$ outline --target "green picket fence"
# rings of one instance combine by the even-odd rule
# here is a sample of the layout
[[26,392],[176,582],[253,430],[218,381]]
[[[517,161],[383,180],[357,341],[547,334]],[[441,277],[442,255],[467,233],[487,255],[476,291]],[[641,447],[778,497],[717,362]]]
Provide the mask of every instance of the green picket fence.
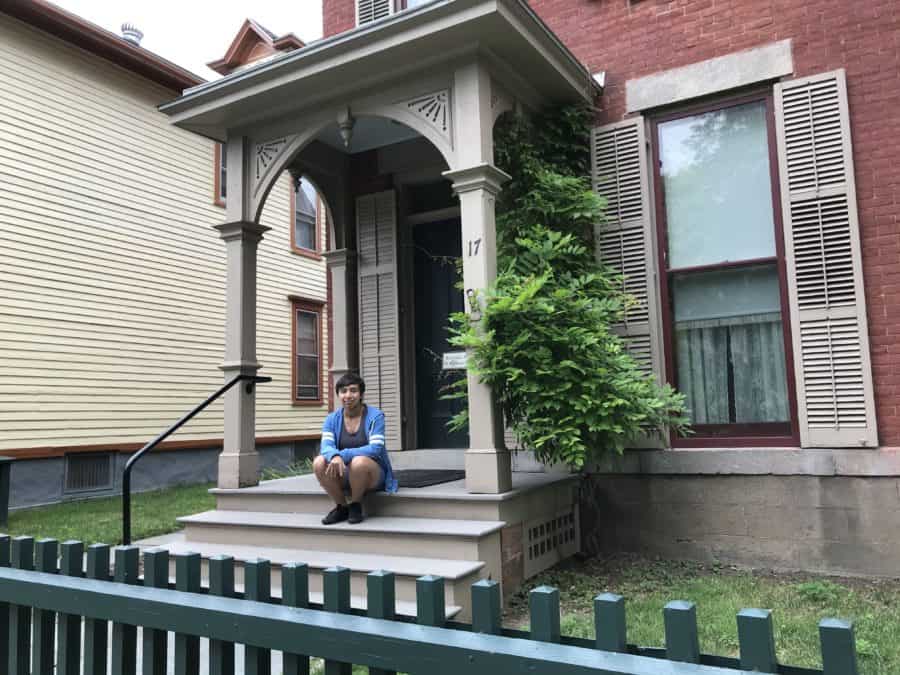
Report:
[[[324,571],[324,604],[309,603],[307,566],[299,563],[282,566],[281,598],[272,598],[269,560],[244,562],[244,592],[235,592],[234,559],[220,555],[209,560],[209,587],[201,586],[201,556],[192,553],[175,556],[176,583],[170,584],[168,552],[160,549],[144,551],[142,578],[138,548],[129,545],[112,549],[100,544],[88,547],[85,572],[83,543],[0,536],[0,660],[9,675],[82,675],[133,675],[166,675],[169,631],[174,633],[174,672],[178,675],[200,674],[201,656],[206,657],[204,673],[234,675],[236,643],[244,645],[243,671],[248,675],[271,675],[271,651],[283,652],[283,675],[309,675],[311,656],[325,659],[325,675],[350,675],[353,664],[367,666],[373,675],[403,672],[419,675],[523,673],[617,675],[720,675],[750,671],[789,674],[857,675],[852,623],[826,618],[820,624],[823,671],[786,666],[776,663],[771,613],[750,608],[737,614],[740,655],[738,659],[700,654],[695,605],[680,600],[664,608],[665,649],[642,648],[627,644],[624,599],[606,593],[595,598],[596,640],[560,636],[559,591],[543,586],[530,593],[530,632],[502,628],[500,584],[485,580],[472,585],[472,625],[445,621],[444,584],[440,577],[426,576],[417,580],[417,618],[395,617],[394,576],[389,572],[372,572],[367,579],[367,613],[350,609],[350,570],[337,567]],[[201,654],[201,638],[207,638],[206,653]]]

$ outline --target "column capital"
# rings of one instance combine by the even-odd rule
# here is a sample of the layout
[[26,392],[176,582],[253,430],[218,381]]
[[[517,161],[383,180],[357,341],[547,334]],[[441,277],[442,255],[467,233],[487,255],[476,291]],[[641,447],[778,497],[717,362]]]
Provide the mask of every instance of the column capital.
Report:
[[468,168],[446,171],[442,175],[452,182],[454,193],[459,194],[481,189],[489,192],[494,195],[499,193],[503,184],[512,177],[492,164],[485,163]]
[[325,258],[328,267],[337,266],[345,266],[354,261],[357,256],[357,252],[346,248],[339,249],[334,249],[323,252],[321,256]]
[[252,239],[257,242],[261,240],[265,232],[269,231],[271,228],[252,221],[244,221],[242,220],[223,223],[213,226],[219,233],[222,240],[229,241],[239,239]]

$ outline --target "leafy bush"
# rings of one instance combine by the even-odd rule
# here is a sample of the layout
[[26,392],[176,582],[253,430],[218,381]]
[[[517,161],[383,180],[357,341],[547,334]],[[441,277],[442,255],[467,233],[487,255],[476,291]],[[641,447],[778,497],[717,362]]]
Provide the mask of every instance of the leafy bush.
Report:
[[[482,321],[472,323],[464,313],[451,317],[452,344],[472,350],[469,369],[492,388],[506,419],[522,445],[533,450],[539,459],[581,468],[588,459],[609,451],[621,452],[630,442],[650,431],[686,430],[683,397],[668,386],[659,386],[626,351],[624,343],[611,329],[635,300],[623,291],[621,278],[596,260],[593,242],[594,225],[602,221],[604,204],[587,183],[590,112],[579,108],[551,109],[530,120],[512,115],[499,121],[495,132],[497,165],[512,176],[497,202],[498,278],[484,293]],[[456,429],[466,424],[465,411],[452,421]],[[457,383],[455,396],[465,396],[464,381]]]

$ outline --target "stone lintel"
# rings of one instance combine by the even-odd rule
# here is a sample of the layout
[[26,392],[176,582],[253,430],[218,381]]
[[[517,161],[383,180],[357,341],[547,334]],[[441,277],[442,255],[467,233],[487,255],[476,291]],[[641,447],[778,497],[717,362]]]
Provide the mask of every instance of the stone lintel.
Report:
[[779,78],[794,73],[790,38],[776,42],[633,79],[626,81],[626,109],[628,113],[654,108]]

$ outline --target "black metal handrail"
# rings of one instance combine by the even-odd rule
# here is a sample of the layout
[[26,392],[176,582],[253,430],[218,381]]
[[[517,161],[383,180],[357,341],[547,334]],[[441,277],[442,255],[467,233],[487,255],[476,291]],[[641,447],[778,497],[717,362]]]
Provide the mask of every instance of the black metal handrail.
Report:
[[240,381],[248,381],[247,394],[251,393],[255,384],[271,382],[271,377],[241,374],[236,376],[205,400],[130,457],[125,466],[122,479],[123,545],[131,545],[131,471],[135,463],[145,454],[156,447],[169,436]]

